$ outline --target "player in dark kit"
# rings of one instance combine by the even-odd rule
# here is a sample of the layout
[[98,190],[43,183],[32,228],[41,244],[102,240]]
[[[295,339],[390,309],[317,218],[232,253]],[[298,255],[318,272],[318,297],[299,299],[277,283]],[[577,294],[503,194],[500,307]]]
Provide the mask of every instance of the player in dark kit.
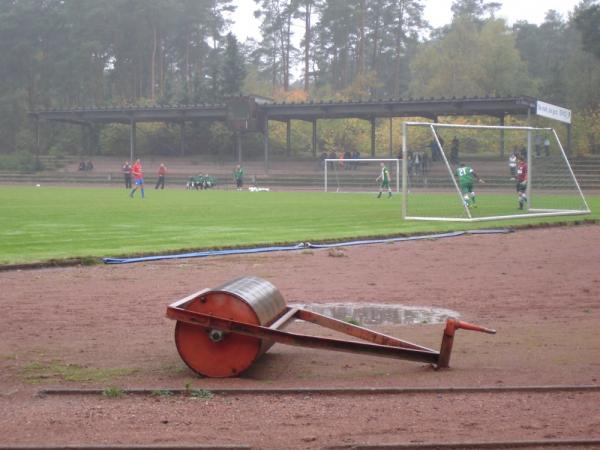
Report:
[[516,184],[516,189],[518,196],[518,209],[523,210],[524,205],[527,201],[527,194],[526,196],[528,177],[528,166],[522,154],[517,155]]

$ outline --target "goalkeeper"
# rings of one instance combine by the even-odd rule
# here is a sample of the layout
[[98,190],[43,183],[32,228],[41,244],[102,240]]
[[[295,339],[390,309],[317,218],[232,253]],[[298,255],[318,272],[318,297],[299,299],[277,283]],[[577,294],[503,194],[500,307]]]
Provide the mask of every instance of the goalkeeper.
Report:
[[391,188],[390,183],[389,171],[383,162],[380,163],[381,169],[380,175],[376,179],[376,181],[380,182],[379,194],[378,194],[377,198],[381,198],[383,189],[387,188],[388,192],[388,198],[392,196]]
[[458,182],[465,206],[469,208],[475,206],[476,200],[475,194],[473,189],[474,179],[481,183],[485,183],[476,173],[471,167],[467,166],[462,162],[456,170],[456,175],[458,178]]

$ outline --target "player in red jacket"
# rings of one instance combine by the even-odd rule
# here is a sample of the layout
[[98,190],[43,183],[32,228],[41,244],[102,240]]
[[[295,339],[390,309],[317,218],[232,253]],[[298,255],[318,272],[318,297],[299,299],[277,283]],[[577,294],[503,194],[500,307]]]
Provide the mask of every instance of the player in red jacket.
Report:
[[142,165],[140,159],[137,159],[131,170],[134,181],[134,187],[130,193],[130,197],[133,198],[134,194],[138,187],[140,187],[141,197],[144,198],[144,185],[143,172]]

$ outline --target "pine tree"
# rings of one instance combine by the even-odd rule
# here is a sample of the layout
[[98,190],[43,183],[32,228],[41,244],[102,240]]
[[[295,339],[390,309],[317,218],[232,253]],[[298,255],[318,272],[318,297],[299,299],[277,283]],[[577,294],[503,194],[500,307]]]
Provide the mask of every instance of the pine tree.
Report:
[[243,59],[240,53],[238,43],[236,38],[231,32],[226,36],[226,40],[223,63],[221,71],[221,83],[222,92],[226,95],[232,95],[241,94],[244,80],[246,72]]

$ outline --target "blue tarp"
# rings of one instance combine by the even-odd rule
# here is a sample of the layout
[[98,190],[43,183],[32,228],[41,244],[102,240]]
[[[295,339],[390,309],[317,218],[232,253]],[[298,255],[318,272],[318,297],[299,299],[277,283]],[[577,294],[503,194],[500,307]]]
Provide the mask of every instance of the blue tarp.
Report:
[[388,238],[364,240],[358,240],[325,244],[301,243],[294,245],[230,249],[226,250],[213,250],[176,254],[147,256],[127,258],[103,258],[104,264],[123,264],[164,260],[206,257],[215,256],[236,255],[299,250],[308,249],[321,249],[362,245],[408,241],[448,238],[472,234],[504,234],[512,232],[512,229],[503,228],[499,229],[470,230],[424,235],[419,235],[404,237]]

